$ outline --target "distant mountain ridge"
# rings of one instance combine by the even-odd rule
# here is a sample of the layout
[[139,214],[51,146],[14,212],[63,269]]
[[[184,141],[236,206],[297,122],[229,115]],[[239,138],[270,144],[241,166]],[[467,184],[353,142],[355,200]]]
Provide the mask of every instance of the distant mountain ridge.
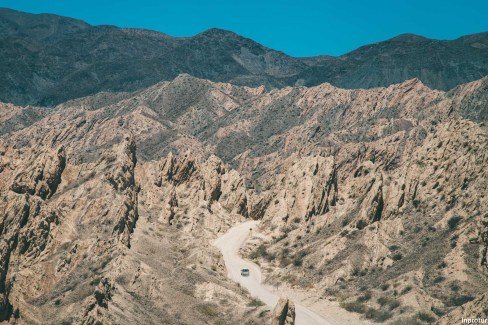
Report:
[[249,39],[228,31],[214,28],[191,37],[178,38],[154,31],[106,26],[92,26],[79,20],[48,14],[37,15],[0,8],[0,73],[3,77],[0,81],[0,101],[24,105],[52,106],[72,99],[94,94],[103,91],[132,91],[144,88],[164,80],[171,80],[182,73],[214,81],[250,86],[264,85],[270,88],[298,85],[314,86],[326,82],[345,88],[369,88],[389,85],[417,77],[430,88],[448,90],[458,85],[488,76],[488,33],[469,35],[450,41],[431,40],[417,35],[405,34],[386,41],[364,46],[339,57],[325,56],[298,58],[265,47]]

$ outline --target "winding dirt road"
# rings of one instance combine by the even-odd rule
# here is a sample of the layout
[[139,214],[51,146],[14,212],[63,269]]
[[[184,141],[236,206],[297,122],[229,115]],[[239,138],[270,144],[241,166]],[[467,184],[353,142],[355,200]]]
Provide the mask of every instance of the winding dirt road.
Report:
[[[222,253],[228,273],[228,277],[234,281],[239,283],[249,291],[252,296],[258,298],[272,309],[274,308],[279,299],[279,296],[271,292],[262,285],[262,274],[259,266],[251,262],[240,257],[239,253],[239,249],[250,234],[250,229],[254,229],[258,223],[257,221],[249,221],[237,225],[232,228],[226,233],[214,241],[213,245],[217,247]],[[294,301],[296,308],[296,325],[333,325],[312,311],[300,305]],[[250,276],[244,277],[240,275],[240,270],[247,267],[250,271]]]

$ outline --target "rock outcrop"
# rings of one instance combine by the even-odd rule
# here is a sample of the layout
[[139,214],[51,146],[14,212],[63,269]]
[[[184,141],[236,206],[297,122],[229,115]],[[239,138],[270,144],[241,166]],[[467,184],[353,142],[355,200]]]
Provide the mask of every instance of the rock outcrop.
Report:
[[280,298],[278,302],[273,310],[272,314],[271,325],[295,325],[295,306],[293,302],[287,298]]

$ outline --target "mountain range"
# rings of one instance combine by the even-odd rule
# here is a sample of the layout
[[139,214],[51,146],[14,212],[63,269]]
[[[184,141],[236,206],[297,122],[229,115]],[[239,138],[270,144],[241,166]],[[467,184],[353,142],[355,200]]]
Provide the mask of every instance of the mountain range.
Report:
[[23,105],[53,106],[67,100],[94,94],[100,91],[122,92],[142,89],[163,80],[171,80],[183,72],[207,80],[250,86],[264,85],[269,88],[299,85],[312,86],[327,82],[342,88],[370,88],[384,86],[416,78],[433,89],[448,90],[460,84],[478,79],[488,74],[488,33],[469,35],[450,41],[433,40],[410,34],[401,35],[386,41],[368,45],[338,57],[328,56],[297,58],[269,48],[231,32],[219,29],[210,29],[192,37],[174,37],[158,32],[139,29],[120,28],[113,26],[93,26],[78,20],[47,14],[31,14],[0,8],[0,73],[4,76],[0,82],[0,101]]
[[[227,31],[213,29],[190,38],[175,38],[156,32],[100,26],[53,15],[32,15],[5,9],[0,11],[1,52],[0,111],[0,324],[253,324],[293,324],[294,312],[306,307],[332,324],[458,324],[461,318],[488,318],[488,88],[486,34],[466,36],[454,41],[434,41],[410,34],[367,46],[340,57],[293,58]],[[275,311],[229,278],[226,262],[213,242],[238,224],[253,219],[257,224],[236,253],[260,267],[266,289],[288,296]]]

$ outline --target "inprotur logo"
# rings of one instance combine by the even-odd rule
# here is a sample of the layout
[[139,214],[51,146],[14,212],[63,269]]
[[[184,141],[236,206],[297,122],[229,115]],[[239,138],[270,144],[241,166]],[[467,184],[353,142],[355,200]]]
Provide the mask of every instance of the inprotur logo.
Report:
[[488,322],[488,318],[462,318],[461,323],[464,324],[487,324]]

